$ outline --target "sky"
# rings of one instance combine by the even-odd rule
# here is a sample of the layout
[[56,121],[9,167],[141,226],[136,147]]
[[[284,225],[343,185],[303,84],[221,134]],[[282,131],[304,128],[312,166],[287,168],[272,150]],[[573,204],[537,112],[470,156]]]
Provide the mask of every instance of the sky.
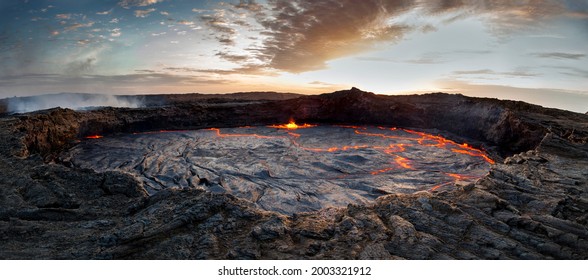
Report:
[[442,92],[517,100],[584,113],[588,108],[588,0],[257,0],[194,1],[182,0],[0,0],[0,98],[65,92],[124,94],[179,93],[219,93],[253,91],[273,91],[315,94],[356,87],[379,94],[397,94]]

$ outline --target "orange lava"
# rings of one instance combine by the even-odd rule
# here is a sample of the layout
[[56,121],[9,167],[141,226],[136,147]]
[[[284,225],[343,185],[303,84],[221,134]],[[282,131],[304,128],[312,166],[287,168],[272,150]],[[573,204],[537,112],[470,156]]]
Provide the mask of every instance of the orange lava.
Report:
[[378,170],[376,170],[369,173],[372,175],[377,175],[383,173],[385,173],[389,171],[394,170],[394,168],[390,167],[389,168],[385,168]]
[[435,186],[430,189],[430,191],[435,191],[440,188],[442,187],[450,184],[454,182],[448,182],[446,183],[440,184]]
[[357,126],[351,125],[336,125],[334,126],[344,128],[359,129],[366,129],[366,127]]
[[495,164],[495,161],[491,159],[486,155],[484,151],[471,147],[467,143],[459,144],[451,140],[446,139],[440,136],[437,136],[421,132],[405,129],[403,130],[412,134],[422,136],[418,139],[418,143],[425,146],[429,146],[443,148],[447,147],[447,145],[453,145],[458,147],[461,149],[451,148],[451,151],[457,153],[471,155],[469,156],[481,157],[487,162],[491,164]]
[[89,139],[99,139],[104,137],[100,135],[90,135],[92,136],[87,136],[84,138]]
[[303,149],[308,151],[323,152],[331,152],[342,151],[353,150],[370,148],[370,146],[366,145],[357,145],[353,146],[345,146],[339,147],[319,148],[311,148],[299,146]]
[[389,146],[384,152],[388,154],[400,152],[403,152],[407,149],[404,147],[408,146],[412,146],[409,144],[390,144]]
[[[391,165],[377,170],[369,171],[370,174],[376,175],[399,169],[415,169],[409,159],[398,154],[405,152],[407,148],[416,145],[420,145],[448,150],[452,152],[476,157],[480,157],[490,164],[496,163],[486,155],[484,151],[472,147],[465,143],[459,144],[443,137],[412,130],[393,128],[378,127],[378,129],[394,131],[401,130],[414,136],[404,136],[390,135],[383,133],[377,133],[367,132],[367,127],[345,125],[338,125],[338,127],[353,129],[355,134],[380,138],[402,140],[409,143],[393,143],[386,146],[360,145],[351,145],[327,147],[306,147],[298,143],[297,140],[302,135],[291,131],[296,129],[313,127],[317,126],[308,124],[298,125],[292,119],[288,124],[276,125],[272,125],[267,127],[290,130],[283,136],[271,136],[255,134],[237,134],[221,133],[220,128],[211,128],[207,130],[215,131],[218,137],[253,137],[261,139],[289,139],[292,144],[305,151],[318,152],[328,152],[328,153],[352,150],[365,149],[372,149],[379,150],[392,157]],[[441,187],[451,184],[458,180],[468,180],[475,179],[476,176],[465,175],[449,173],[444,174],[453,179],[453,181],[434,186],[431,191],[437,190]]]
[[394,161],[400,166],[407,169],[413,169],[413,168],[410,164],[410,160],[409,160],[406,158],[400,156],[396,156]]
[[[451,149],[452,152],[469,155],[472,156],[481,157],[486,161],[491,164],[495,164],[495,161],[491,159],[480,150],[472,148],[468,148],[468,150],[462,149]],[[463,144],[466,145],[467,148],[467,144]]]
[[288,124],[275,125],[271,125],[267,127],[273,128],[284,129],[292,130],[306,128],[314,127],[317,125],[303,124],[299,125],[295,123],[296,122],[292,119],[291,118]]
[[446,175],[455,179],[456,180],[464,180],[469,179],[476,178],[476,176],[466,175],[451,173],[445,173]]

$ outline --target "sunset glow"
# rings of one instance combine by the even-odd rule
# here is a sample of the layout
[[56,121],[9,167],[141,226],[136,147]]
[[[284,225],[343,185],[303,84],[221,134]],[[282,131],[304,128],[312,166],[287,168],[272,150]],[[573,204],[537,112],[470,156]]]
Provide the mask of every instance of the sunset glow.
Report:
[[253,91],[273,91],[315,94],[356,87],[381,94],[396,94],[442,92],[520,100],[585,113],[588,109],[588,54],[585,47],[588,43],[588,2],[584,0],[492,1],[395,1],[259,0],[199,1],[177,0],[123,0],[89,1],[14,0],[0,2],[0,45],[0,98],[63,92],[82,92],[116,94],[185,93],[219,93]]

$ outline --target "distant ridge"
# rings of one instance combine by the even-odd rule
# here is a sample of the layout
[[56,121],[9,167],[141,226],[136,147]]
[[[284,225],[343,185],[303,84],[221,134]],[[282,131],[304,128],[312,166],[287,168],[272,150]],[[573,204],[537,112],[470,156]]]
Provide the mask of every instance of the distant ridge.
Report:
[[142,107],[170,105],[203,100],[242,101],[267,100],[284,100],[297,98],[304,95],[293,93],[287,93],[267,91],[261,92],[241,92],[222,94],[187,93],[183,94],[151,94],[129,95],[116,95],[93,93],[54,93],[34,96],[12,97],[0,99],[0,115],[22,112],[27,112],[58,107],[75,109],[97,107]]

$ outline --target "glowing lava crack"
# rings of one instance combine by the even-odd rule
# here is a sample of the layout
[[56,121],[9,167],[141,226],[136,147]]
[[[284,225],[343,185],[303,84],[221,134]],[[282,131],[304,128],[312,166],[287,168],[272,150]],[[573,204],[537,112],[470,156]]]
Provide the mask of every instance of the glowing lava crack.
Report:
[[74,165],[99,171],[120,169],[135,174],[141,178],[151,194],[168,187],[198,187],[213,192],[226,192],[250,201],[263,209],[285,213],[292,213],[317,210],[329,206],[344,206],[350,203],[366,203],[382,195],[392,193],[409,193],[424,190],[437,190],[444,187],[451,188],[455,181],[472,182],[486,174],[493,161],[481,150],[437,136],[412,130],[382,127],[296,125],[292,120],[289,124],[264,127],[216,128],[193,131],[164,131],[157,133],[143,133],[103,138],[95,137],[90,141],[85,141],[61,156],[69,158]]

